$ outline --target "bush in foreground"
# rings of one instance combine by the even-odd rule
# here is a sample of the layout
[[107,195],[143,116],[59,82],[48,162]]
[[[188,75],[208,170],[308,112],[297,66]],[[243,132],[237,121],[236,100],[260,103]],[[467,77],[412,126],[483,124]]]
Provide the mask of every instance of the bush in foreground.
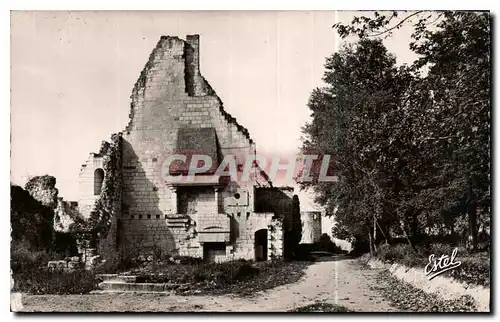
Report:
[[47,268],[47,264],[49,260],[57,259],[58,255],[42,250],[33,250],[25,243],[13,243],[11,249],[11,263],[12,277],[14,281],[13,291],[34,294],[82,294],[87,293],[95,288],[94,272],[83,270],[79,270],[71,272],[65,272],[58,270],[52,271]]
[[[409,267],[425,267],[429,262],[429,257],[432,253],[438,258],[442,255],[450,255],[455,247],[451,245],[438,243],[422,246],[417,246],[415,250],[409,244],[382,245],[378,248],[377,257],[384,262],[399,263]],[[479,285],[490,286],[490,258],[489,253],[485,252],[479,253],[469,253],[463,248],[459,248],[456,259],[461,262],[460,266],[452,270],[446,272],[442,275],[452,277],[462,282]]]
[[90,271],[82,270],[78,270],[71,272],[55,271],[51,271],[47,269],[33,269],[33,270],[20,273],[13,273],[14,285],[13,291],[34,294],[55,294],[59,295],[76,294],[85,294],[95,289],[96,286],[94,274]]
[[464,295],[459,298],[450,300],[445,300],[435,293],[426,293],[422,290],[393,276],[385,270],[378,273],[377,280],[385,287],[380,288],[383,296],[390,301],[392,305],[405,312],[473,312],[477,310],[474,300],[470,295]]
[[255,262],[244,260],[237,260],[228,262],[218,263],[188,264],[183,264],[161,263],[157,265],[153,273],[152,263],[147,263],[146,266],[129,271],[127,274],[138,275],[137,282],[150,283],[148,282],[161,283],[184,284],[179,290],[183,294],[216,294],[237,293],[243,295],[249,295],[259,291],[298,281],[304,274],[304,270],[311,262],[291,262],[278,260],[253,263]]

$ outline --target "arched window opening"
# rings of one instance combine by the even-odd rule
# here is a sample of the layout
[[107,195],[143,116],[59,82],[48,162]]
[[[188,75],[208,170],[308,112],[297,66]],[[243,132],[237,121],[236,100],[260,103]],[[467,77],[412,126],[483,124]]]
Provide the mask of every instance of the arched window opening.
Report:
[[104,170],[99,168],[100,169],[96,169],[94,173],[94,195],[100,195],[104,178]]

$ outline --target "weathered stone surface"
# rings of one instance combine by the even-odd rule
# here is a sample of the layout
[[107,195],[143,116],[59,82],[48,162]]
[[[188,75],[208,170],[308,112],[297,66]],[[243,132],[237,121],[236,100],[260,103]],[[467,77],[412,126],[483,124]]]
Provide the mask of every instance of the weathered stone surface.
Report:
[[83,265],[79,262],[68,262],[67,264],[67,268],[71,270],[75,270],[80,268]]
[[64,260],[58,260],[56,261],[49,261],[47,267],[51,269],[63,269],[68,268],[68,262],[67,262]]
[[321,221],[321,211],[301,211],[301,221],[303,226],[302,233],[301,243],[310,244],[314,243],[319,241],[321,234],[322,230]]
[[94,255],[96,256],[89,257],[86,259],[85,264],[85,268],[88,269],[93,269],[103,262],[103,260],[101,256],[99,255]]
[[[283,222],[289,217],[293,190],[271,188],[268,178],[259,170],[250,182],[237,182],[201,180],[181,186],[167,182],[163,163],[167,157],[180,149],[208,149],[196,152],[222,158],[228,155],[236,157],[238,171],[240,176],[247,156],[256,152],[255,145],[247,130],[225,111],[221,100],[199,71],[200,52],[199,35],[188,35],[185,41],[177,37],[162,36],[151,54],[132,91],[129,122],[124,132],[113,136],[111,143],[104,142],[99,153],[91,153],[81,169],[79,180],[80,192],[78,207],[84,218],[90,218],[97,210],[106,216],[100,216],[107,232],[100,234],[99,253],[107,259],[114,254],[141,261],[180,256],[202,257],[209,253],[217,261],[242,258],[255,259],[257,249],[268,258],[283,256]],[[259,241],[262,245],[256,245],[256,232],[264,232],[267,237]],[[270,192],[257,192],[256,187],[268,187]],[[205,136],[202,141],[197,135]]]
[[131,275],[110,274],[109,274],[97,274],[96,277],[98,280],[107,281],[116,281],[128,283],[132,283],[136,282],[137,276]]

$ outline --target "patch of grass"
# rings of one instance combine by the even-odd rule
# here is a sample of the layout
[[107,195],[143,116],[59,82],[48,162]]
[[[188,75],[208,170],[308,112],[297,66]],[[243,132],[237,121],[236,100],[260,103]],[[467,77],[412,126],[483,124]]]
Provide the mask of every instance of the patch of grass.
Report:
[[405,312],[476,312],[476,306],[473,298],[469,295],[464,295],[457,299],[451,300],[444,300],[439,295],[426,293],[410,284],[400,280],[392,275],[387,271],[381,271],[377,277],[379,282],[375,289],[379,291],[396,307]]
[[490,275],[491,269],[490,258],[488,253],[478,253],[471,256],[463,257],[458,258],[462,264],[457,268],[444,273],[444,275],[450,276],[460,281],[472,284],[481,285],[486,287],[490,287]]
[[378,248],[377,257],[382,261],[391,263],[395,262],[403,264],[410,267],[419,267],[426,264],[427,258],[420,248],[415,250],[409,245],[407,244],[398,244],[394,245],[382,245]]
[[251,295],[255,292],[298,281],[304,274],[304,269],[312,262],[290,262],[275,260],[276,261],[256,262],[244,260],[239,260],[221,263],[185,264],[160,263],[156,265],[154,274],[150,263],[138,269],[133,270],[127,273],[138,275],[137,282],[143,282],[185,284],[175,291],[182,294],[221,294],[234,293],[245,296]]
[[[432,253],[438,258],[442,255],[450,255],[455,247],[451,245],[440,243],[437,243],[426,246],[418,246],[413,250],[410,245],[406,244],[386,245],[381,245],[378,249],[377,257],[383,261],[391,263],[399,263],[409,267],[425,267],[429,262],[429,257]],[[456,260],[461,262],[460,266],[444,273],[443,276],[453,277],[459,281],[477,285],[490,286],[490,257],[488,252],[472,253],[467,252],[465,248],[458,248]]]
[[13,291],[34,294],[85,294],[96,288],[94,272],[83,270],[77,270],[72,272],[52,271],[47,268],[47,262],[52,259],[57,259],[57,254],[48,252],[43,250],[32,250],[26,243],[13,243],[11,250],[11,262],[12,276],[14,280]]
[[322,302],[318,302],[313,304],[301,307],[288,311],[289,312],[299,312],[303,313],[305,312],[309,313],[312,312],[316,313],[323,312],[335,312],[337,313],[354,312],[350,310],[343,306],[326,303]]
[[95,289],[96,285],[95,276],[92,272],[84,270],[77,270],[72,272],[50,271],[47,269],[34,269],[32,270],[13,274],[14,286],[13,291],[19,292],[23,292],[31,294],[54,294],[58,295],[77,294],[85,294]]

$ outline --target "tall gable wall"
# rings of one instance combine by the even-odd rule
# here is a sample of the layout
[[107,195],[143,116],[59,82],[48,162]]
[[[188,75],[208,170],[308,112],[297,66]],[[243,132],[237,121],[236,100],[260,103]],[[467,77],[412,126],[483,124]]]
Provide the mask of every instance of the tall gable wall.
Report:
[[[240,125],[223,108],[221,100],[200,73],[199,62],[199,36],[186,36],[185,41],[175,37],[162,36],[151,54],[132,91],[129,123],[122,135],[122,158],[121,213],[113,224],[112,236],[123,258],[152,254],[161,256],[174,254],[199,257],[213,257],[221,260],[239,258],[253,258],[255,232],[275,226],[268,234],[268,255],[282,256],[282,239],[281,224],[275,220],[272,213],[254,213],[255,186],[269,185],[267,178],[256,170],[257,181],[247,182],[231,182],[225,186],[218,187],[213,185],[179,188],[165,183],[163,161],[179,147],[177,140],[179,129],[184,128],[198,129],[205,128],[214,128],[220,158],[229,155],[237,157],[238,170],[241,175],[246,156],[255,153],[255,146],[246,129]],[[80,207],[89,213],[98,196],[92,195],[95,189],[94,172],[102,166],[102,157],[98,154],[92,154],[80,174],[81,197],[79,201]],[[216,244],[222,242],[228,246],[223,254]],[[199,131],[206,134],[211,131]]]
[[[178,129],[182,127],[195,128],[215,128],[222,155],[231,154],[236,151],[245,154],[254,152],[255,148],[247,130],[238,124],[235,119],[225,112],[219,98],[201,75],[199,69],[199,36],[188,36],[186,41],[173,37],[162,37],[153,51],[133,90],[131,98],[130,121],[123,136],[124,140],[123,163],[124,161],[123,209],[122,220],[125,244],[150,246],[161,245],[161,248],[188,255],[202,255],[198,244],[189,237],[189,225],[174,227],[174,218],[179,211],[175,207],[176,196],[165,183],[162,175],[164,159],[175,150]],[[209,199],[204,201],[204,209],[215,216],[219,213],[218,201],[214,196],[211,207]],[[243,211],[253,211],[249,205]]]

